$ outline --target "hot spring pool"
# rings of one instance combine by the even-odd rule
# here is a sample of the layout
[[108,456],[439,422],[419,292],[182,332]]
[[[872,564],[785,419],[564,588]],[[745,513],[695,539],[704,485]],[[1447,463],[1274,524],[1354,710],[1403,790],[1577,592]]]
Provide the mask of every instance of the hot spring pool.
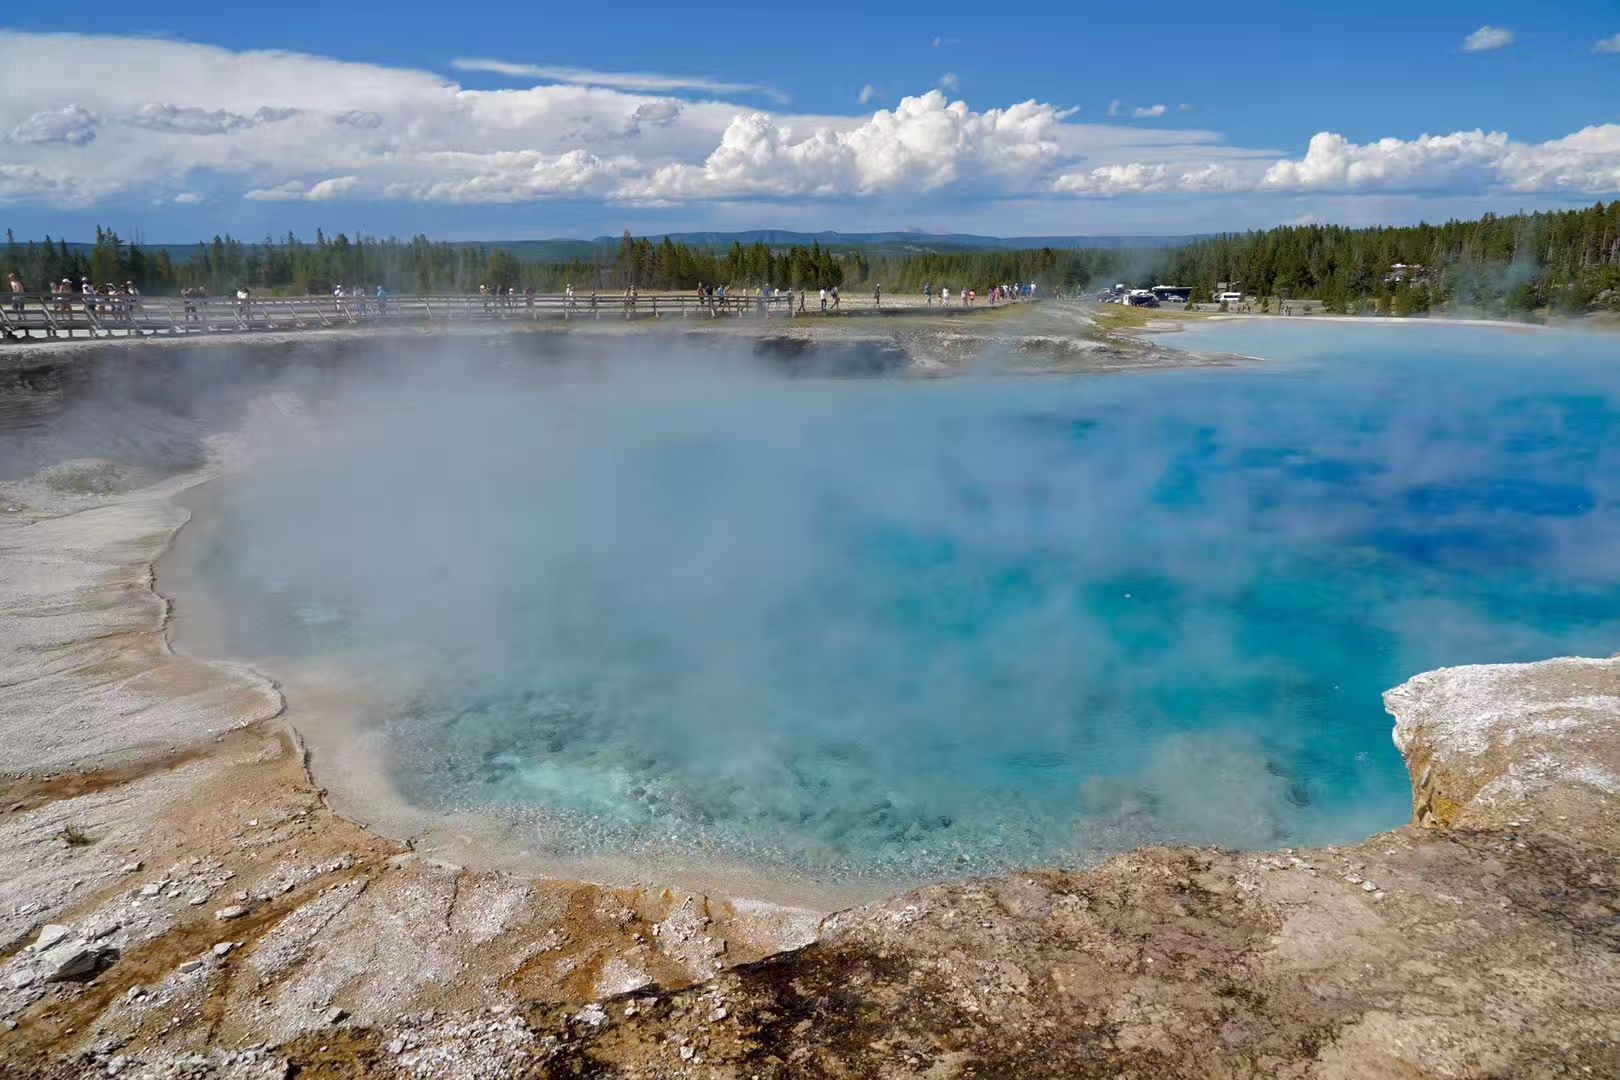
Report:
[[1089,858],[1152,840],[1259,846],[1348,840],[1406,819],[1409,791],[1380,692],[1436,665],[1614,653],[1620,636],[1620,370],[1614,338],[1427,326],[1271,325],[1201,329],[1174,343],[1278,357],[1252,367],[1046,378],[785,379],[721,357],[643,356],[604,366],[522,366],[467,377],[448,362],[354,383],[328,410],[342,421],[271,456],[220,495],[198,573],[229,614],[230,651],[350,667],[393,689],[363,720],[379,732],[387,775],[406,798],[426,808],[494,814],[552,853],[720,859],[823,878],[911,880]]

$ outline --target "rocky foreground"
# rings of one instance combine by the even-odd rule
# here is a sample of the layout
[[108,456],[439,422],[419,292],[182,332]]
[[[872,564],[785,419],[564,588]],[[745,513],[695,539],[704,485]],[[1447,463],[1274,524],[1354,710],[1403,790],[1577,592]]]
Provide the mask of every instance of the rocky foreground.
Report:
[[171,499],[196,473],[130,494],[0,506],[0,794],[0,1075],[21,1077],[1122,1076],[1478,1077],[1620,1076],[1620,659],[1432,671],[1386,695],[1414,784],[1414,824],[1348,847],[1258,853],[1186,848],[1142,849],[1086,871],[1043,870],[936,886],[836,915],[662,888],[619,889],[472,871],[427,858],[334,815],[307,774],[295,713],[260,673],[176,655],[167,644],[168,606],[152,589],[151,567],[186,517]]

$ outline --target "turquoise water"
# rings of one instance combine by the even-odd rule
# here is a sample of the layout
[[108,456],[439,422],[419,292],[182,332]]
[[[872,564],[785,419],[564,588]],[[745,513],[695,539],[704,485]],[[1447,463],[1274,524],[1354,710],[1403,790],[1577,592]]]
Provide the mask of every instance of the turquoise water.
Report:
[[741,358],[662,356],[589,369],[513,367],[469,381],[437,363],[350,391],[340,430],[269,461],[223,498],[207,575],[238,612],[238,648],[352,664],[402,687],[368,719],[385,737],[388,770],[409,798],[436,809],[488,811],[512,821],[544,851],[735,859],[830,878],[909,879],[1087,859],[1152,840],[1263,846],[1348,840],[1406,819],[1409,791],[1380,693],[1435,665],[1614,652],[1620,639],[1620,367],[1613,338],[1444,327],[1213,326],[1174,343],[1276,357],[1252,366],[1121,375],[923,381],[789,379],[758,373]]

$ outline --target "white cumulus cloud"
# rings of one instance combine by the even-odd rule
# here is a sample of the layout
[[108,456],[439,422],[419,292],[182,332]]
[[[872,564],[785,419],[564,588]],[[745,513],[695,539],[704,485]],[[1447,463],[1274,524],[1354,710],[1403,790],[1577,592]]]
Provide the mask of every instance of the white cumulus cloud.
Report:
[[1154,104],[1156,105],[1135,108],[1132,115],[1137,118],[1155,118],[1164,116],[1168,110],[1166,105],[1162,104]]
[[1600,53],[1620,54],[1620,32],[1612,36],[1598,41],[1593,45],[1593,51]]
[[1303,157],[1265,161],[1259,157],[1226,161],[1198,161],[1196,156],[1170,162],[1127,162],[1062,173],[1053,183],[1054,191],[1089,196],[1139,195],[1160,193],[1213,194],[1252,192],[1415,193],[1494,191],[1604,196],[1620,190],[1620,125],[1596,125],[1562,138],[1539,143],[1518,143],[1503,133],[1478,130],[1404,140],[1391,138],[1360,145],[1337,133],[1320,132],[1311,139]]
[[11,139],[21,143],[61,143],[82,146],[95,140],[101,120],[96,114],[76,105],[36,112],[23,119],[11,129]]
[[1515,40],[1515,35],[1511,30],[1486,24],[1466,36],[1461,47],[1466,51],[1477,52],[1498,50],[1507,46]]
[[311,201],[323,201],[338,198],[355,190],[361,185],[360,177],[352,175],[324,179],[316,183],[302,197]]
[[876,98],[879,93],[877,87],[869,83],[862,86],[857,96],[857,102],[863,105],[867,104]]
[[700,166],[674,165],[657,170],[646,182],[626,185],[625,195],[638,198],[678,198],[746,194],[795,195],[852,195],[935,190],[966,179],[991,177],[1023,183],[1062,155],[1058,137],[1066,111],[1031,101],[1003,109],[974,112],[962,101],[951,102],[938,90],[904,99],[892,110],[882,110],[856,126],[815,125],[803,133],[763,112],[737,116],[727,128],[719,145]]
[[[1601,124],[1546,142],[1518,142],[1505,133],[1479,130],[1360,142],[1324,131],[1299,148],[1237,147],[1208,130],[1079,121],[1076,110],[1031,100],[1000,108],[975,108],[937,88],[863,115],[807,115],[574,82],[476,91],[432,73],[286,52],[242,51],[162,39],[0,31],[0,70],[6,71],[6,92],[0,95],[0,204],[83,208],[138,200],[144,205],[244,198],[256,202],[397,201],[485,205],[556,200],[661,204],[691,200],[813,202],[820,199],[945,197],[980,201],[1179,195],[1516,193],[1612,197],[1620,188],[1620,125]],[[97,78],[63,81],[63,70],[94,70]],[[1158,118],[1172,110],[1157,104],[1129,112]]]
[[132,114],[124,118],[124,122],[139,127],[184,134],[211,135],[253,126],[256,121],[252,118],[220,109],[211,110],[190,106],[184,107],[163,103],[148,103],[141,106]]

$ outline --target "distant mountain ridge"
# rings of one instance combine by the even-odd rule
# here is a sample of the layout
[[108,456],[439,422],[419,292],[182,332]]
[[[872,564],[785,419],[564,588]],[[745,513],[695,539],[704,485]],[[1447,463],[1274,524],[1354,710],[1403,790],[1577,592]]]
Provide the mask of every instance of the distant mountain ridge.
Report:
[[[761,242],[775,249],[818,244],[839,253],[857,250],[870,254],[909,254],[1049,248],[1067,250],[1172,249],[1205,237],[1205,233],[1174,236],[1145,235],[1045,236],[998,237],[973,234],[935,234],[909,229],[876,232],[800,231],[765,229],[734,231],[696,231],[640,234],[660,243],[664,237],[689,246],[724,250],[736,242],[748,247]],[[502,250],[523,261],[596,263],[612,257],[621,239],[615,236],[602,236],[590,239],[553,238],[549,239],[447,241],[453,249]],[[187,262],[198,246],[209,244],[209,240],[186,243],[141,243],[141,248],[151,254],[163,250],[175,263]],[[93,249],[94,243],[69,241],[68,250],[83,253]],[[19,248],[28,241],[17,240]],[[366,237],[367,242],[383,238]]]
[[[786,247],[818,242],[825,247],[897,247],[921,250],[1004,250],[1050,247],[1056,249],[1078,249],[1163,248],[1178,247],[1198,238],[1203,234],[1169,236],[1149,235],[1050,235],[1001,237],[973,234],[936,234],[910,229],[877,232],[849,233],[834,231],[805,232],[766,229],[728,232],[680,232],[647,235],[660,240],[666,235],[673,241],[690,245],[727,246],[734,242]],[[617,237],[597,237],[597,243],[617,243]]]

